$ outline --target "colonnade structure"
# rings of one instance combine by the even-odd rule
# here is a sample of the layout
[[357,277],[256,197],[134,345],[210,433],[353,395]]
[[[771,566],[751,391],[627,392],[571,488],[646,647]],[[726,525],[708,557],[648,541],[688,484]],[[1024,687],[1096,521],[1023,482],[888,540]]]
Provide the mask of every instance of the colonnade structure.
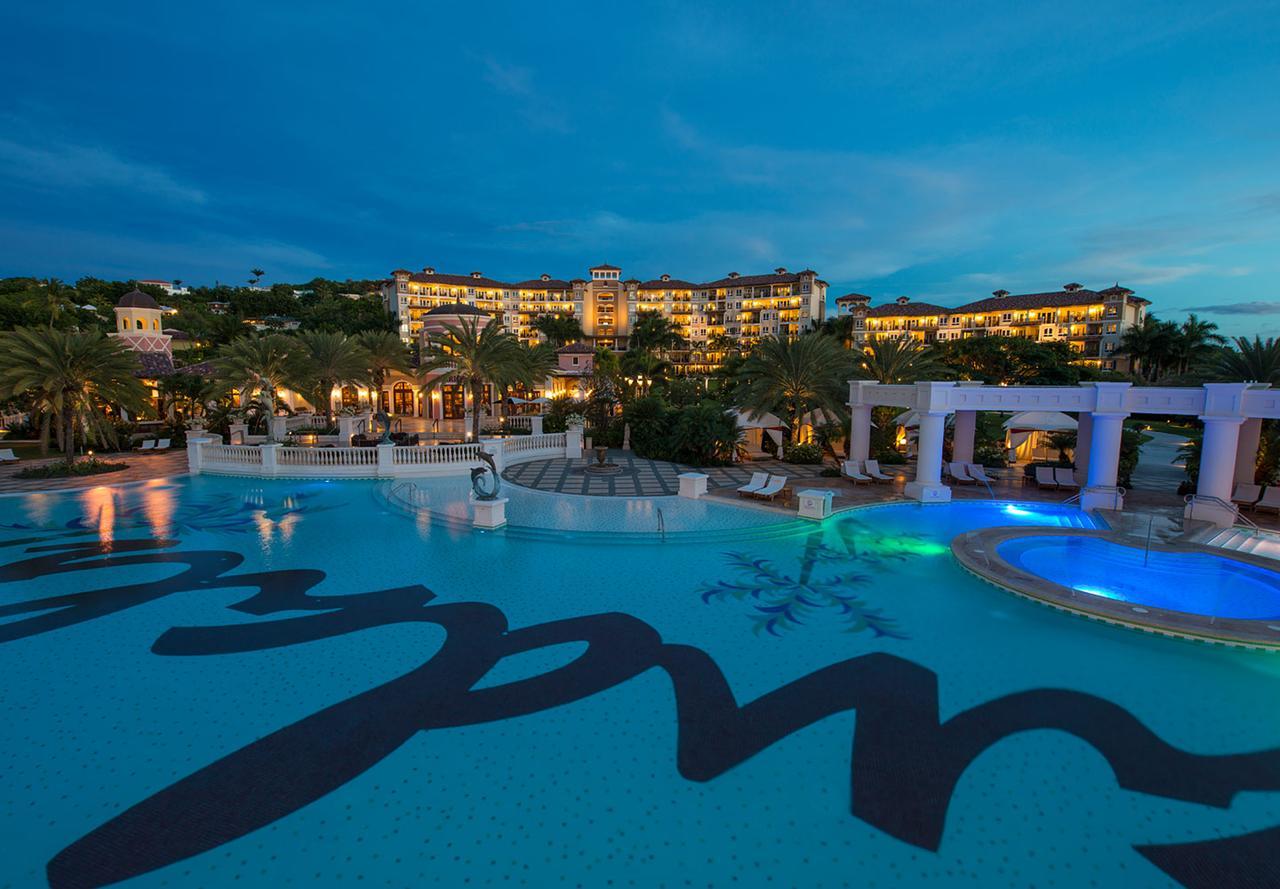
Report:
[[870,456],[871,408],[881,405],[914,409],[919,420],[916,478],[906,484],[906,496],[925,502],[949,501],[951,489],[940,480],[947,415],[953,415],[953,461],[972,462],[977,411],[1021,412],[1029,409],[1078,413],[1078,445],[1075,451],[1076,480],[1081,484],[1080,506],[1085,509],[1123,509],[1124,491],[1116,485],[1123,423],[1131,414],[1197,417],[1205,424],[1197,490],[1187,501],[1185,516],[1226,527],[1236,522],[1237,510],[1230,500],[1236,483],[1253,483],[1262,419],[1280,419],[1280,390],[1253,383],[1212,383],[1197,387],[1137,387],[1125,382],[1096,382],[1070,386],[993,386],[967,382],[924,382],[895,386],[853,379],[850,383],[850,460],[865,460]]

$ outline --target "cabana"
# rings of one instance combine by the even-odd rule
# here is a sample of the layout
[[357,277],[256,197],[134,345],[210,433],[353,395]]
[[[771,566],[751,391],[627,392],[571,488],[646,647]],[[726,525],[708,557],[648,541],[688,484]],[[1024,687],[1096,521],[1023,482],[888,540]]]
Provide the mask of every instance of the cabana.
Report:
[[1078,427],[1077,421],[1064,413],[1052,411],[1027,411],[1013,415],[1003,423],[1006,430],[1006,444],[1009,462],[1029,462],[1039,459],[1056,459],[1058,455],[1057,449],[1049,445],[1048,440],[1051,433],[1065,431],[1076,431]]

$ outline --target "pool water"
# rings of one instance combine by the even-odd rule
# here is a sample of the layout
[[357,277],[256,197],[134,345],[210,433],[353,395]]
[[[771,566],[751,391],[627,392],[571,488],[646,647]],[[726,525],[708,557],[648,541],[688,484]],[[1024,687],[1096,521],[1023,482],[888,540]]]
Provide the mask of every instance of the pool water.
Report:
[[[1262,653],[1198,645],[1095,624],[1008,595],[959,569],[948,549],[953,535],[990,525],[1090,525],[1071,507],[991,503],[880,505],[808,524],[719,504],[692,506],[671,498],[627,509],[581,498],[546,502],[547,515],[512,509],[510,530],[476,534],[457,521],[466,481],[426,485],[427,507],[409,508],[382,484],[200,478],[0,500],[0,774],[6,776],[0,802],[0,885],[311,885],[584,886],[1226,885],[1230,867],[1263,885],[1278,883],[1276,825],[1280,823],[1280,660]],[[595,517],[571,535],[546,530],[563,514]],[[651,510],[671,507],[675,534],[654,537]],[[595,528],[641,535],[616,544]]]
[[1015,567],[1084,593],[1119,601],[1213,617],[1263,620],[1280,619],[1280,573],[1233,559],[1206,553],[1175,553],[1145,550],[1097,538],[1064,536],[1036,536],[1005,540],[996,547],[999,555]]

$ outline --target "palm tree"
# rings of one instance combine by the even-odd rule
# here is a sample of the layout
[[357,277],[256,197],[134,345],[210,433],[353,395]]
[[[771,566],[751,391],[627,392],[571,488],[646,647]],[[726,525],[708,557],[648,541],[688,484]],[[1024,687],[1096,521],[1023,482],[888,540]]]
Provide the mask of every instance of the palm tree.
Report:
[[1130,327],[1123,335],[1116,354],[1128,356],[1147,381],[1155,379],[1162,367],[1170,362],[1178,329],[1173,322],[1160,321],[1151,315],[1146,315],[1141,324]]
[[431,334],[423,347],[420,374],[422,390],[428,391],[445,384],[460,384],[470,391],[473,405],[471,437],[478,441],[481,429],[481,408],[485,386],[489,385],[500,392],[520,381],[531,385],[529,356],[515,336],[506,332],[496,323],[481,324],[478,320],[460,317],[458,325],[444,324],[442,330]]
[[1218,347],[1226,343],[1226,339],[1217,333],[1218,325],[1212,322],[1200,320],[1195,313],[1190,313],[1178,330],[1171,344],[1171,355],[1179,373],[1186,373],[1192,365],[1200,363]]
[[1269,338],[1263,342],[1256,334],[1252,342],[1243,336],[1234,338],[1234,349],[1224,349],[1219,352],[1216,360],[1209,368],[1211,378],[1219,381],[1260,382],[1280,385],[1280,340]]
[[910,337],[905,335],[898,338],[877,338],[871,341],[866,349],[855,355],[855,365],[858,376],[885,384],[899,384],[915,382],[919,380],[944,374],[946,370],[937,360],[932,352]]
[[265,275],[265,271],[259,268],[251,269],[251,277],[249,280],[250,285],[256,285],[261,279]]
[[375,392],[380,394],[389,375],[394,372],[406,374],[410,371],[409,357],[406,347],[396,334],[383,330],[361,332],[356,338],[358,345],[363,349],[366,366],[366,378]]
[[630,335],[630,348],[635,350],[656,352],[663,355],[674,350],[681,350],[687,348],[687,341],[679,332],[677,325],[669,318],[656,311],[642,310],[636,313],[636,319]]
[[132,411],[139,411],[146,404],[146,389],[134,374],[141,369],[136,356],[118,341],[95,330],[85,332],[21,327],[0,334],[0,396],[29,398],[38,411],[57,419],[65,458],[68,466],[75,461],[76,428],[83,429],[86,439],[95,438],[109,442],[114,438],[114,429],[107,421],[105,409],[112,405]]
[[551,346],[557,348],[572,342],[580,341],[585,335],[582,326],[576,317],[570,314],[546,313],[537,316],[532,324],[533,328],[542,334]]
[[48,278],[43,281],[36,282],[38,293],[26,301],[26,306],[38,312],[48,315],[48,323],[50,327],[55,327],[64,315],[74,307],[74,303],[69,294],[74,292],[61,283],[58,278]]
[[623,354],[620,363],[621,376],[629,382],[635,379],[635,389],[642,395],[647,394],[649,388],[653,383],[664,384],[672,367],[671,363],[649,351],[633,349]]
[[754,419],[772,411],[787,422],[793,439],[800,429],[804,415],[815,409],[843,420],[848,394],[848,380],[853,374],[852,357],[834,338],[825,336],[803,336],[793,340],[771,337],[761,340],[738,371],[738,397]]
[[365,352],[356,339],[340,332],[310,331],[296,334],[296,338],[301,346],[303,363],[301,370],[305,377],[313,383],[313,404],[322,410],[327,423],[332,421],[332,391],[334,387],[348,383],[361,382],[366,378],[368,363]]
[[243,400],[256,393],[263,404],[268,418],[267,441],[273,442],[270,419],[275,413],[275,396],[277,389],[295,386],[302,387],[305,376],[300,346],[297,340],[282,334],[242,336],[220,348],[214,363],[217,378],[229,387],[240,390]]

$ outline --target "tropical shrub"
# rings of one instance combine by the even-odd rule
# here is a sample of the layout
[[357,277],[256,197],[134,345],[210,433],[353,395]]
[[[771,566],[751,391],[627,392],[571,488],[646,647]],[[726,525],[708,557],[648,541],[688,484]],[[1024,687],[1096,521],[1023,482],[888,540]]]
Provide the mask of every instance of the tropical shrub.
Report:
[[824,456],[823,450],[817,443],[798,443],[785,446],[783,452],[783,460],[788,463],[799,465],[817,465],[822,463]]
[[707,401],[679,409],[674,415],[670,435],[672,459],[697,466],[724,465],[733,461],[742,449],[743,432],[737,424],[736,416],[715,401]]
[[660,396],[651,395],[632,402],[624,408],[623,416],[625,423],[630,426],[630,441],[632,449],[637,455],[652,459],[666,459],[670,456],[669,417],[671,409]]

